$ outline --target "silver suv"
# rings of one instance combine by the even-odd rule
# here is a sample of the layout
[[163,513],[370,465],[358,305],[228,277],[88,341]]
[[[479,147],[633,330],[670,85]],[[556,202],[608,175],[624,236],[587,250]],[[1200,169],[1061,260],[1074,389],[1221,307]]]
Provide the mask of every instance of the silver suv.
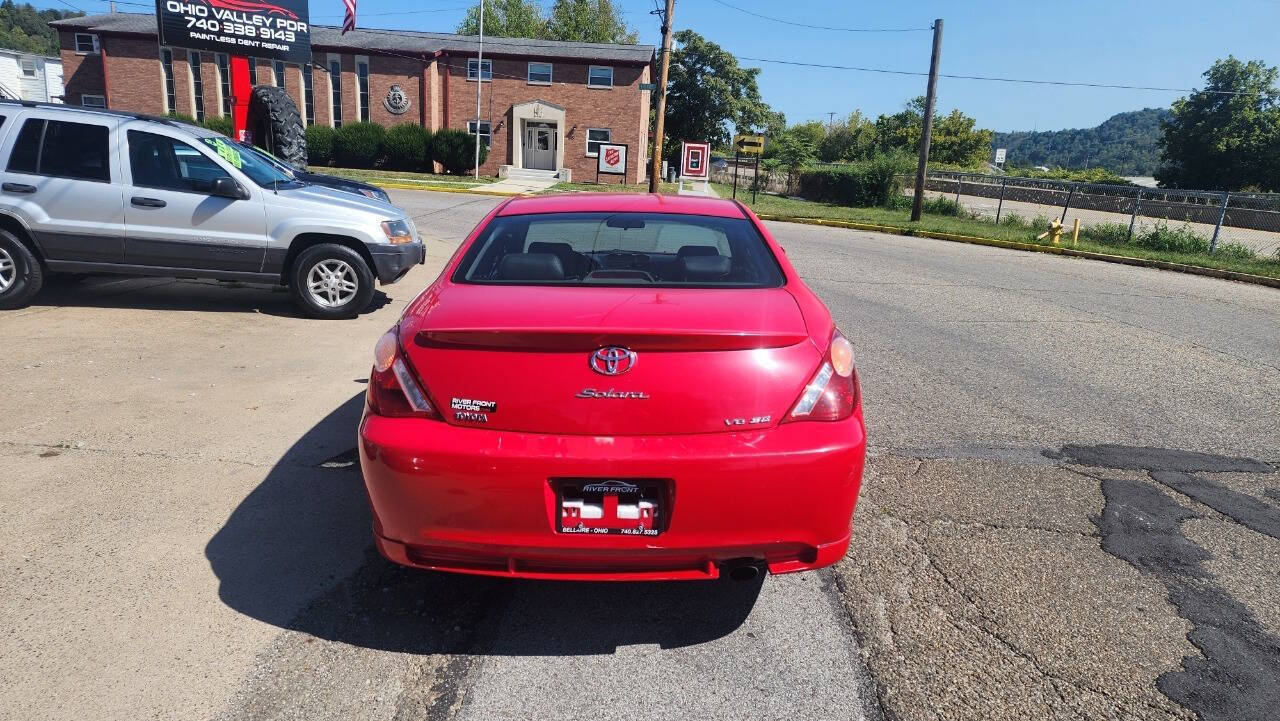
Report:
[[384,284],[395,282],[424,258],[423,244],[411,220],[396,206],[347,192],[301,183],[255,154],[242,151],[223,135],[183,123],[141,115],[23,102],[0,102],[0,309],[23,307],[39,290],[47,273],[116,273],[284,284],[307,314],[322,318],[352,318],[369,304],[376,279]]

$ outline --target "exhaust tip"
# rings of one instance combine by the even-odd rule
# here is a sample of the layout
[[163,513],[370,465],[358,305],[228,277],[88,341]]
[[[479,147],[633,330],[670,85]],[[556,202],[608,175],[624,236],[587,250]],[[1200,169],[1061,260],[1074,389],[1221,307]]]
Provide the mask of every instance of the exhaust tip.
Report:
[[726,574],[729,579],[736,582],[754,581],[763,575],[763,570],[759,562],[749,561],[739,563],[727,564]]

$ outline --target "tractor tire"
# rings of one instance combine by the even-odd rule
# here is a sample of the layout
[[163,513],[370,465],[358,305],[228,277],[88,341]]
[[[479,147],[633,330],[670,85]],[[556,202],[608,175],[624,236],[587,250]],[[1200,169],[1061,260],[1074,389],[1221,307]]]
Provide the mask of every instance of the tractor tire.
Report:
[[257,86],[252,89],[248,111],[247,126],[251,132],[253,144],[295,167],[305,168],[307,164],[307,151],[304,127],[296,104],[284,89],[273,86]]

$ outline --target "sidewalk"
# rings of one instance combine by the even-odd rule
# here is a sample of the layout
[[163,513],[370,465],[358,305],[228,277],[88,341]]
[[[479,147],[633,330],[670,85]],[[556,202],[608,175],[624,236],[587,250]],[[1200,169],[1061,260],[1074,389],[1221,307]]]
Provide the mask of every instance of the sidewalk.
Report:
[[716,191],[709,182],[685,181],[679,192],[680,195],[687,195],[709,197],[717,198],[720,197]]
[[558,183],[558,178],[506,178],[479,188],[474,192],[495,193],[538,193]]

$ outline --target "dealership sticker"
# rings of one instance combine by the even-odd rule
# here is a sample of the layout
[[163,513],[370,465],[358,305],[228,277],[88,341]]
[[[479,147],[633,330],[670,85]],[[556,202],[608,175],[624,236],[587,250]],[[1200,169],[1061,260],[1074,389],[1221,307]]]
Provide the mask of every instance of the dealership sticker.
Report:
[[240,152],[231,146],[225,141],[219,138],[214,141],[215,148],[220,157],[228,161],[238,169],[242,168],[243,161]]

